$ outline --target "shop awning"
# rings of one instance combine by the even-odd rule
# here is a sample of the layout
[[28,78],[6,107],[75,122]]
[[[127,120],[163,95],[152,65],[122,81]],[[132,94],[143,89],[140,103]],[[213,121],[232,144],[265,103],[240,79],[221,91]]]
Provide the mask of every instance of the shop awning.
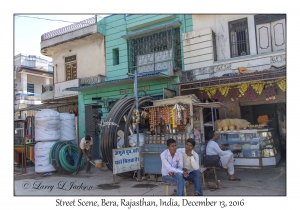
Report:
[[209,102],[207,103],[193,103],[194,106],[198,106],[204,108],[223,108],[227,107],[223,104],[219,102]]
[[163,24],[156,26],[145,29],[135,32],[121,36],[122,38],[127,39],[128,39],[151,33],[160,29],[171,27],[179,27],[181,23],[178,19],[177,21],[174,21],[169,23]]
[[216,77],[205,79],[188,82],[176,83],[171,85],[176,85],[180,86],[180,91],[181,91],[204,88],[209,87],[220,86],[227,85],[238,84],[246,82],[262,81],[279,79],[281,78],[285,78],[286,76],[286,69],[282,69],[284,70],[267,70],[251,73],[238,75],[230,76],[226,76]]
[[[111,87],[118,85],[133,84],[134,78],[134,76],[129,76],[129,77],[121,79],[112,80],[83,86],[77,87],[73,87],[67,88],[64,90],[62,91],[85,91],[94,89],[98,87],[104,88]],[[138,83],[143,82],[159,79],[163,78],[174,77],[162,73],[158,71],[156,72],[147,73],[138,76]]]
[[37,110],[46,109],[58,108],[59,107],[71,105],[75,105],[78,103],[76,102],[69,102],[71,103],[67,103],[51,104],[45,104],[35,105],[24,108],[14,110],[14,112],[25,111]]

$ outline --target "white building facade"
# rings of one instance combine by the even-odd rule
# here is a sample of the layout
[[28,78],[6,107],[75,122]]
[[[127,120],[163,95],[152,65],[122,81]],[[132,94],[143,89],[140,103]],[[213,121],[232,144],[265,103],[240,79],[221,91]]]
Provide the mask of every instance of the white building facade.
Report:
[[183,35],[184,67],[185,71],[189,71],[190,79],[196,80],[214,77],[219,77],[225,74],[238,73],[238,68],[243,67],[249,70],[259,71],[270,68],[270,66],[281,66],[286,64],[286,15],[282,14],[274,15],[252,15],[242,14],[226,15],[193,15],[193,31]]

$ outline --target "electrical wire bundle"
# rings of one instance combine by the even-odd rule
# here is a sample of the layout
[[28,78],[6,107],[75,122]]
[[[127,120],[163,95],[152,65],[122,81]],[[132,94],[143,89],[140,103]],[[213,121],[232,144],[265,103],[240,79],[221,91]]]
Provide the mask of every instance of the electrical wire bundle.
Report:
[[[75,172],[78,159],[78,153],[79,149],[74,143],[67,141],[58,141],[54,144],[53,144],[50,150],[50,154],[49,161],[58,172],[63,174]],[[85,161],[85,157],[83,155],[80,165],[80,170],[82,170],[84,166]]]
[[[125,147],[129,147],[129,143],[128,134],[132,114],[135,109],[135,97],[126,97],[126,94],[116,102],[107,116],[102,129],[101,138],[102,159],[104,163],[105,163],[109,170],[113,171],[113,157],[112,150],[117,148],[117,133],[118,127],[115,125],[119,125],[123,117],[126,116],[126,121],[124,129],[124,143]],[[147,96],[139,98],[138,102],[139,106],[147,102],[152,102],[154,98]],[[121,173],[124,175],[129,173]]]

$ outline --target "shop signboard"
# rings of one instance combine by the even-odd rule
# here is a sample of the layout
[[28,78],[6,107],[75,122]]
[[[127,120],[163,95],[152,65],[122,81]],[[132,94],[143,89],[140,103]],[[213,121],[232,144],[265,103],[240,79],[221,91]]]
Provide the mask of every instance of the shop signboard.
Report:
[[113,149],[113,174],[117,174],[126,172],[131,171],[140,170],[140,148],[138,147],[129,147],[127,148]]

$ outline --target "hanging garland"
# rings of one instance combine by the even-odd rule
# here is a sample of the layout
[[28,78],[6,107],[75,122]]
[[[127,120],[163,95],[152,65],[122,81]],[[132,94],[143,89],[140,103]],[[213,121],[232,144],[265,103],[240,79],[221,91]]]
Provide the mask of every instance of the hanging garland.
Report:
[[251,83],[251,85],[255,92],[259,95],[263,92],[262,91],[264,88],[265,83],[261,82],[257,82],[255,83]]
[[208,88],[207,93],[208,95],[211,100],[211,98],[212,96],[216,94],[217,88],[214,87],[209,89]]
[[248,90],[249,84],[250,83],[243,83],[237,86],[237,88],[238,88],[241,95],[244,96],[245,92]]
[[229,92],[230,97],[232,102],[236,101],[234,99],[236,98],[237,101],[239,97],[241,97],[241,94],[240,96],[239,92],[238,88],[234,87],[230,89]]
[[252,87],[253,86],[249,86],[247,90],[245,91],[244,96],[247,100],[253,100],[257,99],[258,95],[259,97],[258,93],[256,93]]
[[284,78],[285,79],[280,79],[276,81],[277,84],[280,89],[284,92],[286,91],[286,79]]
[[230,86],[220,86],[218,89],[223,96],[226,97],[230,89]]
[[268,84],[270,85],[266,85],[266,100],[267,102],[273,100],[275,100],[276,99],[275,94],[276,96],[275,89],[275,88],[273,84]]
[[209,97],[207,93],[208,92],[204,90],[202,91],[201,92],[201,100],[202,102],[207,101],[207,100]]
[[221,94],[219,90],[218,91],[217,89],[216,94],[215,94],[210,98],[214,101],[216,101],[220,102],[224,101],[225,97]]
[[[235,84],[224,86],[214,87],[204,88],[200,88],[201,92],[201,97],[202,101],[204,101],[206,97],[207,97],[214,101],[218,99],[219,102],[224,100],[223,97],[225,98],[228,94],[229,93],[232,102],[234,99],[239,100],[237,99],[243,96],[248,99],[251,100],[261,94],[266,84],[275,83],[277,84],[280,89],[284,92],[286,91],[286,78],[282,79],[266,81],[252,82],[237,84],[239,85]],[[266,96],[267,101],[276,99],[275,95],[276,95],[274,90],[270,89],[266,89],[266,91],[269,91]],[[238,90],[238,96],[236,96],[236,90]],[[248,91],[246,97],[245,95],[246,91]],[[248,88],[251,87],[250,89]]]

